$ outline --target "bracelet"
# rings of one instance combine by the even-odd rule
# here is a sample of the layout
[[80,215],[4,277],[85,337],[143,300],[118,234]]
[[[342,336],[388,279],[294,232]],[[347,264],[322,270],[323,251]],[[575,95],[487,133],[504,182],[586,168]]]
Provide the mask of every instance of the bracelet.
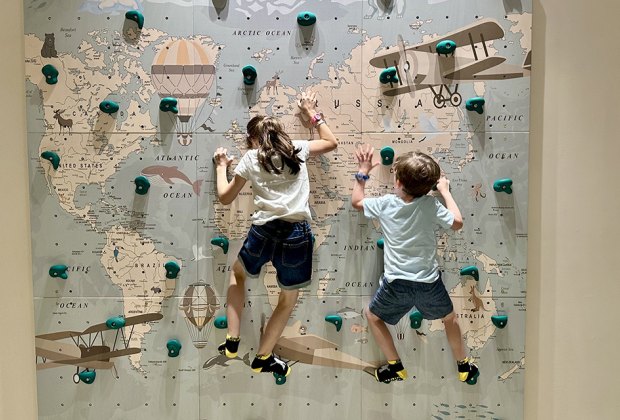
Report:
[[368,175],[364,174],[360,172],[359,172],[355,174],[355,179],[359,181],[366,181],[371,177]]
[[322,120],[319,120],[315,126],[315,128],[319,128],[317,127],[323,124],[326,124],[325,120],[321,119]]

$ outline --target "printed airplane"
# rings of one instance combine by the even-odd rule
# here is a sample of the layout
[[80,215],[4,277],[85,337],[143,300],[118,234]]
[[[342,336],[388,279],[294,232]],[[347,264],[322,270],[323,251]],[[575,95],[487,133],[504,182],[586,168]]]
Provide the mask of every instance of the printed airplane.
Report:
[[[135,325],[162,319],[163,315],[159,313],[152,313],[125,318],[121,317],[110,318],[106,323],[94,325],[81,332],[69,331],[64,331],[39,335],[35,339],[37,363],[37,370],[60,367],[71,365],[76,366],[76,372],[73,376],[74,383],[83,382],[89,384],[95,382],[95,369],[114,369],[116,378],[118,375],[111,359],[123,356],[140,353],[142,349],[128,347]],[[116,331],[113,346],[106,345],[103,332],[109,330]],[[68,338],[72,340],[73,344],[57,341]],[[125,328],[132,326],[128,336],[126,336]]]
[[[397,79],[389,83],[383,93],[387,96],[395,96],[430,88],[434,96],[433,102],[436,108],[440,108],[448,104],[456,107],[462,103],[462,97],[458,92],[459,82],[466,81],[502,80],[529,76],[531,68],[531,51],[528,52],[522,67],[505,63],[506,58],[498,55],[489,56],[487,42],[505,37],[504,29],[493,19],[482,19],[473,24],[423,43],[412,46],[405,46],[403,39],[399,36],[399,51],[386,51],[378,54],[369,61],[372,66],[383,69],[395,67]],[[471,52],[465,51],[462,46],[471,46]],[[441,43],[449,48],[443,50],[437,46]],[[449,87],[455,84],[454,91]]]

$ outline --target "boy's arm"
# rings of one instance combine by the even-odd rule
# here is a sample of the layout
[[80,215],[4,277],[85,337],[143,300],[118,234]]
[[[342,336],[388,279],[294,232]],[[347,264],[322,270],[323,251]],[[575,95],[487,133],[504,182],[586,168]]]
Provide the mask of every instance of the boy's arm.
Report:
[[452,230],[460,230],[463,226],[463,219],[458,206],[452,196],[449,187],[449,180],[442,176],[439,180],[437,185],[437,189],[441,195],[444,200],[446,207],[454,216],[454,221],[451,227]]
[[356,151],[356,155],[358,162],[358,174],[354,182],[351,200],[352,207],[359,211],[363,210],[363,201],[365,197],[365,192],[364,190],[366,181],[363,177],[367,177],[370,171],[380,163],[377,162],[373,164],[372,159],[374,150],[371,145],[366,144],[359,147]]
[[216,183],[218,198],[221,203],[226,205],[231,203],[236,197],[245,184],[246,179],[238,175],[236,175],[229,183],[227,177],[227,170],[234,159],[227,157],[227,149],[221,147],[216,149],[213,158],[216,165]]

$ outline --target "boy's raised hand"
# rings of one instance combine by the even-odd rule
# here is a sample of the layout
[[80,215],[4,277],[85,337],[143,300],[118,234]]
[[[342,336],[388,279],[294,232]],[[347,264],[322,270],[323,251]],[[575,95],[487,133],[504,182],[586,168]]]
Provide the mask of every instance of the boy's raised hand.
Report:
[[226,148],[219,147],[216,150],[213,157],[213,160],[216,166],[218,166],[227,167],[231,165],[234,159],[229,157],[228,157]]
[[359,167],[358,172],[368,175],[369,172],[375,167],[379,165],[379,161],[374,163],[372,161],[374,150],[372,146],[368,144],[364,144],[359,146],[356,151],[356,155],[358,162]]
[[449,185],[450,181],[444,176],[441,176],[437,184],[437,190],[441,193],[445,192],[449,192]]

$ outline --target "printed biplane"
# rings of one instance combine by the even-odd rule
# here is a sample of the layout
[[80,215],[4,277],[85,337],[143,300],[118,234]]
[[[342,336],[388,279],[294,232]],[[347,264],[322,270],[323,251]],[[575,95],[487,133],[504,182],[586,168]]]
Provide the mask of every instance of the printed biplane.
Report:
[[[84,382],[90,384],[95,380],[95,369],[114,369],[114,377],[118,376],[112,359],[119,357],[140,353],[142,349],[129,347],[135,325],[160,320],[164,316],[159,313],[152,313],[124,318],[120,326],[110,327],[109,323],[104,323],[91,326],[82,332],[70,331],[63,331],[35,336],[35,342],[37,362],[37,370],[53,368],[71,365],[76,367],[76,372],[73,376],[74,383]],[[105,331],[114,331],[114,340],[111,346],[106,344]],[[72,343],[62,341],[70,338]],[[124,331],[129,328],[128,332]]]
[[[400,35],[398,41],[398,51],[391,50],[379,53],[369,61],[372,66],[383,69],[395,67],[398,80],[390,83],[383,92],[387,96],[394,96],[430,88],[434,96],[433,101],[435,107],[440,108],[446,105],[459,106],[463,98],[458,92],[459,82],[465,81],[503,80],[529,76],[531,66],[531,51],[528,52],[522,67],[506,63],[506,58],[499,55],[490,55],[487,42],[504,38],[505,32],[496,21],[491,19],[482,19],[473,24],[423,43],[407,47]],[[444,41],[451,41],[457,45],[450,55],[437,53],[437,45]],[[467,46],[471,47],[471,51],[465,50]]]

